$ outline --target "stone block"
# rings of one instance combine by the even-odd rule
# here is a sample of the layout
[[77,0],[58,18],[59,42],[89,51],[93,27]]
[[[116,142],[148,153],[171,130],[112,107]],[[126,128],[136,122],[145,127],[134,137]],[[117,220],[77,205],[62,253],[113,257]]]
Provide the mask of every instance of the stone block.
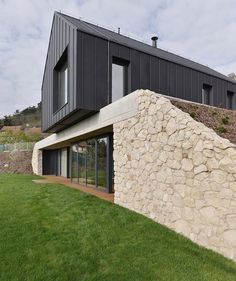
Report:
[[191,171],[193,168],[193,164],[191,159],[184,158],[181,162],[183,171]]

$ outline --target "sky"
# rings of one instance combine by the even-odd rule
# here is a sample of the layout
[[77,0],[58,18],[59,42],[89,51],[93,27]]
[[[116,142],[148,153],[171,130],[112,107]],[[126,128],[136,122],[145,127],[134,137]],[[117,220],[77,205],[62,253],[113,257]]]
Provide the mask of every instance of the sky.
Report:
[[118,0],[114,1],[108,0],[23,0],[0,0],[0,118],[6,115],[14,113],[17,109],[21,110],[28,106],[37,105],[41,98],[41,86],[52,20],[54,11],[59,11],[91,22],[116,31],[119,26],[122,33],[149,44],[153,35],[159,36],[158,47],[185,57],[208,66],[226,75],[236,71],[236,0],[230,0]]

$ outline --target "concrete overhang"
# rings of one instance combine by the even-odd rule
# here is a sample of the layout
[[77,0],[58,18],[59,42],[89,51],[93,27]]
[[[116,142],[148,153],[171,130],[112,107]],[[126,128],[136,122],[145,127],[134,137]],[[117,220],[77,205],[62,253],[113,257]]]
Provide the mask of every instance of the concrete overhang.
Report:
[[35,149],[55,149],[68,146],[77,141],[83,138],[83,139],[93,137],[93,136],[105,133],[112,132],[112,125],[117,122],[124,120],[133,116],[137,114],[138,110],[138,94],[139,90],[134,92],[104,107],[98,112],[84,120],[81,121],[62,131],[55,133],[40,141],[35,144]]

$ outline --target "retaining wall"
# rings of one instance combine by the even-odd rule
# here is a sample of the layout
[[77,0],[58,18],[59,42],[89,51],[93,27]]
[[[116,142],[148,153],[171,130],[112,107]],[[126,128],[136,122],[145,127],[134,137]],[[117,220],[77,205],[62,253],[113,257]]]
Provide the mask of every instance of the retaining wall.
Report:
[[32,168],[31,162],[32,156],[32,151],[20,151],[14,150],[10,152],[0,152],[0,173],[16,173],[31,174],[33,173]]
[[236,261],[236,146],[227,140],[220,137],[212,130],[191,118],[188,114],[175,107],[169,100],[153,92],[141,90],[137,92],[138,106],[138,111],[136,115],[113,125],[114,137],[115,203],[121,205],[144,215],[181,233],[195,242],[201,245],[214,250]]

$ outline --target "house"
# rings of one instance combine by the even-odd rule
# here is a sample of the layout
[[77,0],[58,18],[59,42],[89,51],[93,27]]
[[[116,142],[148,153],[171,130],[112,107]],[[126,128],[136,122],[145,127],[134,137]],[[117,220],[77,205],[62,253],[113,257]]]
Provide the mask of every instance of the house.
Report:
[[153,37],[151,46],[81,20],[56,12],[53,20],[42,86],[42,130],[52,134],[34,145],[32,160],[33,172],[40,175],[54,175],[69,178],[72,182],[83,185],[85,189],[93,188],[110,193],[114,192],[114,202],[144,215],[184,235],[198,244],[214,250],[236,261],[236,228],[235,224],[236,210],[236,146],[218,135],[212,130],[192,118],[169,101],[178,98],[196,104],[203,103],[202,107],[216,114],[220,109],[209,107],[209,105],[231,109],[236,109],[235,93],[236,89],[235,81],[207,67],[162,50],[156,47],[156,37]]
[[160,49],[156,45],[156,37],[152,37],[152,45],[145,44],[120,34],[61,13],[55,12],[53,19],[42,85],[42,131],[53,134],[41,142],[37,146],[42,153],[42,164],[41,173],[45,175],[53,174],[71,178],[72,181],[95,187],[108,192],[113,192],[114,175],[113,170],[113,123],[130,115],[135,106],[136,102],[132,97],[128,98],[124,97],[138,89],[148,89],[166,96],[170,96],[208,105],[220,106],[230,109],[236,109],[236,82],[208,67]]

